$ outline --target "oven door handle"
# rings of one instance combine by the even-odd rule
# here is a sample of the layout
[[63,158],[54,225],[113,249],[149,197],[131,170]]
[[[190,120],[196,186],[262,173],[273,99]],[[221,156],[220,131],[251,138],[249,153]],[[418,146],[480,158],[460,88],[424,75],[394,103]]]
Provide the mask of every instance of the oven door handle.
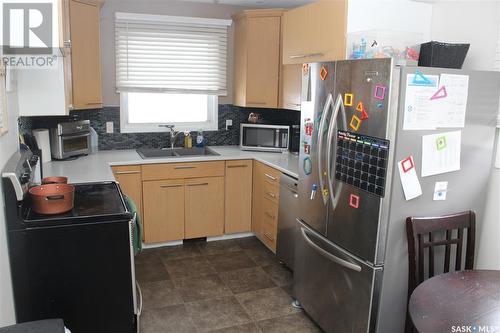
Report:
[[63,139],[68,139],[75,138],[86,137],[90,136],[90,132],[83,132],[79,133],[67,134],[62,134],[59,136]]

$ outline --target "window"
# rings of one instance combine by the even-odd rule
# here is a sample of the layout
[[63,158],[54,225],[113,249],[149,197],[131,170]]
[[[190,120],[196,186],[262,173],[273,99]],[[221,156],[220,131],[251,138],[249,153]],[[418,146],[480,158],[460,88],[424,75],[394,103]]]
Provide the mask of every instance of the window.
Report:
[[227,94],[226,80],[227,76],[227,27],[231,24],[230,20],[211,19],[124,13],[115,13],[116,86],[120,95],[121,117],[121,132],[149,132],[162,131],[158,124],[174,124],[178,130],[217,130],[217,108],[218,96]]

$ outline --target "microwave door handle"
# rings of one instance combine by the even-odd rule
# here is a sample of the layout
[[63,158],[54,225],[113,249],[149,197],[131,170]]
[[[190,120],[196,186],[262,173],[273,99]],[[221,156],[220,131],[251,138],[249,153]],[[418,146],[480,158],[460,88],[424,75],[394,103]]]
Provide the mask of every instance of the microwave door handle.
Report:
[[342,115],[345,115],[345,109],[341,94],[339,94],[335,103],[334,110],[335,110],[328,130],[327,141],[327,175],[329,195],[333,205],[335,206],[335,198],[333,185],[333,181],[331,173],[332,165],[332,144],[334,131],[338,114],[341,109]]
[[[322,161],[323,153],[323,130],[325,126],[327,116],[333,102],[333,97],[331,93],[329,93],[323,109],[318,130],[318,171],[319,183],[321,192],[323,192],[324,187],[323,176],[323,165]],[[326,205],[328,199],[323,195],[322,196],[323,200],[325,205]]]
[[90,136],[90,133],[88,132],[80,132],[82,133],[68,134],[64,134],[60,135],[62,139],[73,138],[86,137]]

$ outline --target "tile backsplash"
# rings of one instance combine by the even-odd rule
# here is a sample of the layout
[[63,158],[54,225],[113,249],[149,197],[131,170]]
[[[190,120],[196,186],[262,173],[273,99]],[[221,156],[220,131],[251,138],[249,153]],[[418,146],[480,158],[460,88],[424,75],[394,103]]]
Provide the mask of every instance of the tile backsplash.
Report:
[[[92,126],[96,131],[99,136],[99,150],[128,149],[134,149],[142,147],[156,148],[170,146],[170,141],[166,133],[120,133],[120,111],[119,107],[105,107],[100,109],[71,111],[70,116],[42,117],[19,117],[19,124],[20,133],[24,133],[29,132],[33,129],[44,128],[53,128],[60,122],[86,119],[90,120]],[[291,125],[300,123],[300,112],[290,110],[272,109],[244,108],[232,105],[227,104],[223,105],[219,105],[218,115],[219,131],[204,131],[204,135],[208,141],[208,145],[216,146],[219,145],[239,145],[240,124],[247,122],[248,116],[251,112],[255,112],[260,113],[265,121],[274,124]],[[114,126],[114,133],[110,134],[106,133],[106,122],[113,122]],[[229,130],[225,130],[225,124],[227,119],[232,119],[233,125]],[[183,135],[178,135],[176,145],[181,146],[183,141]]]

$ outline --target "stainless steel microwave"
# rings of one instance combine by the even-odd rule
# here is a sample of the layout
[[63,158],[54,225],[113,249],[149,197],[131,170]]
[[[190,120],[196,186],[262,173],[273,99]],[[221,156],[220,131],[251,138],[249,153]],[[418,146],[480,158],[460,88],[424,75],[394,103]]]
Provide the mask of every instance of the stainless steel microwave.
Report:
[[290,130],[289,126],[275,125],[245,124],[241,124],[240,133],[240,148],[243,150],[270,151],[275,152],[280,152],[287,151],[289,146],[289,134]]

